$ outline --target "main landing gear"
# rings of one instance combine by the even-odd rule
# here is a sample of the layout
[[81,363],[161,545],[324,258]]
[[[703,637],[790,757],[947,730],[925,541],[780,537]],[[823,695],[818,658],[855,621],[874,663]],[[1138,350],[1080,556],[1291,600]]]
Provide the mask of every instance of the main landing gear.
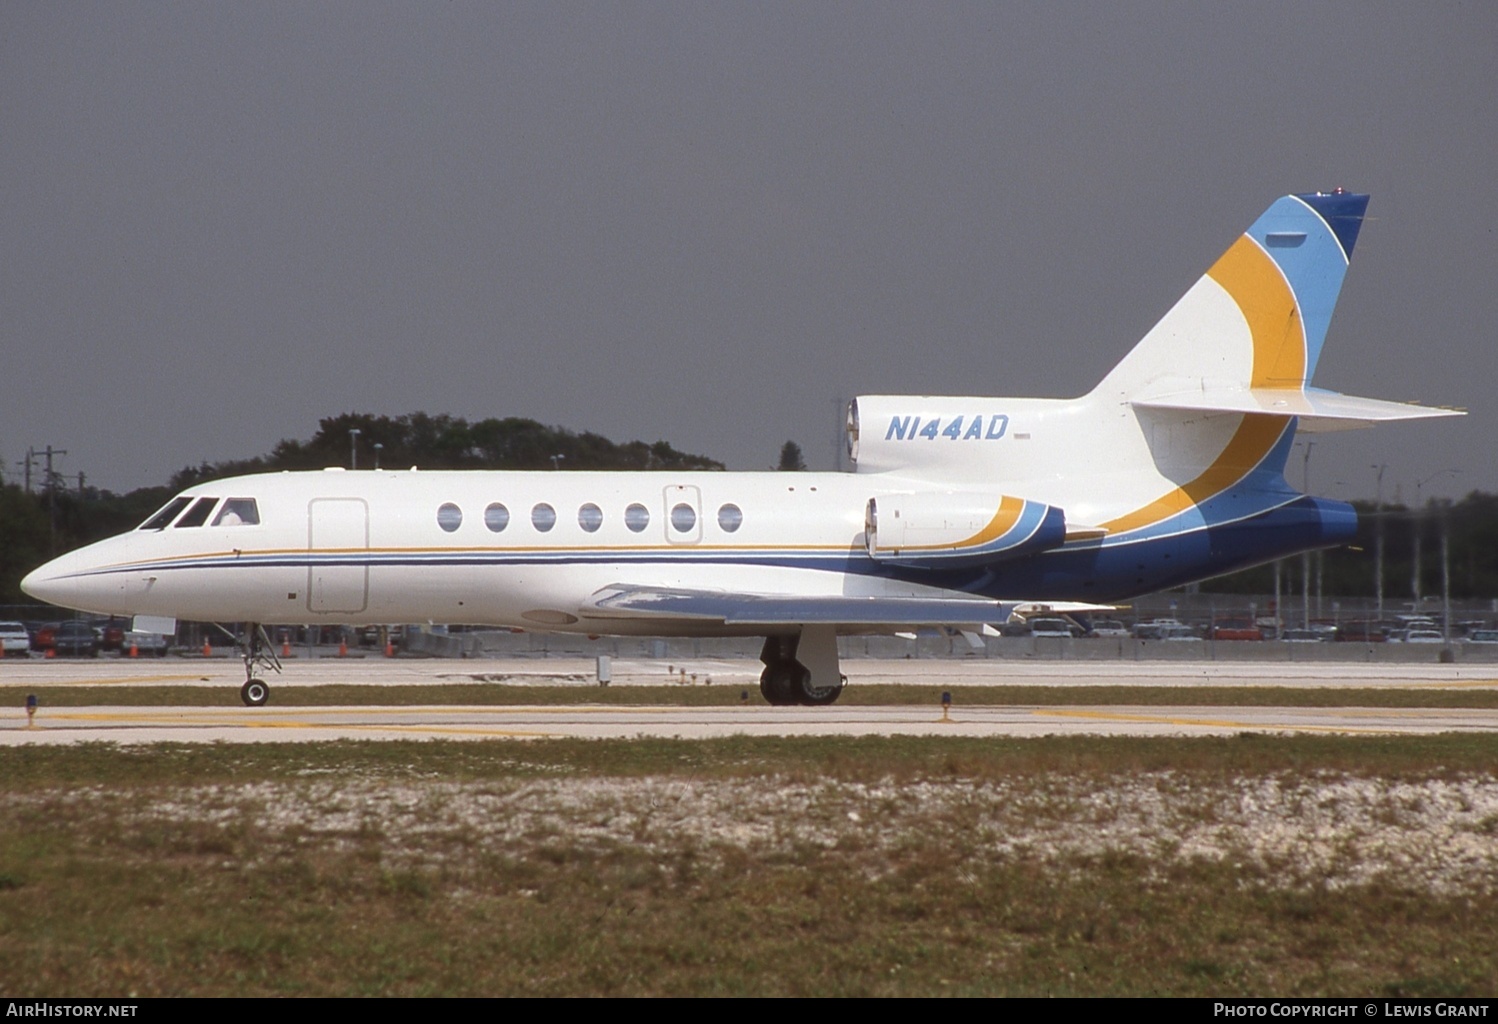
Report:
[[838,699],[847,680],[839,671],[835,628],[826,626],[804,626],[800,635],[766,637],[760,660],[766,665],[759,684],[766,702],[778,706],[800,705],[815,706],[830,705]]
[[282,670],[281,664],[263,627],[257,623],[246,623],[246,634],[243,638],[222,626],[217,627],[233,638],[244,664],[246,680],[239,692],[244,705],[254,707],[262,706],[267,702],[270,692],[268,684],[257,676],[257,672],[273,671],[279,674]]

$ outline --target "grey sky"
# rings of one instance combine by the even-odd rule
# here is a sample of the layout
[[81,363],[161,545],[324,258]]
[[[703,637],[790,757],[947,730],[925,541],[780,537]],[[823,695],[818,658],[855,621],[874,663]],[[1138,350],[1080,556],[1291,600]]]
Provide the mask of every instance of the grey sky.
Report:
[[1310,472],[1317,493],[1372,497],[1375,463],[1387,463],[1385,497],[1431,476],[1425,495],[1498,489],[1498,192],[1498,5],[1474,4],[421,3],[0,4],[0,338],[0,452],[11,480],[28,444],[68,448],[61,469],[117,491],[162,482],[184,464],[257,454],[341,411],[521,416],[622,439],[664,440],[744,469],[770,468],[786,438],[799,440],[814,469],[833,466],[834,400],[866,392],[1067,396],[1088,390],[1276,196],[1342,185],[1374,196],[1315,383],[1355,394],[1468,406],[1469,418],[1318,438]]

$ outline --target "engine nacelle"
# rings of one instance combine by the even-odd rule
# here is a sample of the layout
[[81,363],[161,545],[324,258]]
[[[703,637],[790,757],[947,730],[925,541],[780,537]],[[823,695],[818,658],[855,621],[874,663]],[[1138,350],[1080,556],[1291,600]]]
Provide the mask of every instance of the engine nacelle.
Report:
[[865,528],[866,549],[870,557],[881,562],[932,567],[959,567],[1012,558],[1060,546],[1066,539],[1065,513],[1060,508],[1018,497],[964,492],[925,492],[873,498],[866,505]]

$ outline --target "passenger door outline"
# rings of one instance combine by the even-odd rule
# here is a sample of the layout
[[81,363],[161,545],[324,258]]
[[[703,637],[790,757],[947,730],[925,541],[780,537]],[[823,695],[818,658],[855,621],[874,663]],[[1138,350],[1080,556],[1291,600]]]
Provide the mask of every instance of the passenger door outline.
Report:
[[367,501],[359,498],[317,498],[310,501],[308,507],[308,555],[307,607],[309,612],[319,614],[364,612],[367,607],[369,571],[367,557],[369,542],[369,517]]

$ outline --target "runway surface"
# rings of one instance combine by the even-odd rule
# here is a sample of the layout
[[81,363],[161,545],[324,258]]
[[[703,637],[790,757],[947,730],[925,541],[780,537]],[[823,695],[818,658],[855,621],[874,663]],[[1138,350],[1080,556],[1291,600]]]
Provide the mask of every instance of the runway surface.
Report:
[[756,706],[721,708],[568,706],[564,707],[347,707],[276,709],[133,708],[104,706],[43,711],[31,729],[20,715],[0,727],[0,743],[145,742],[298,742],[344,738],[375,739],[481,739],[571,737],[595,738],[849,735],[1033,736],[1077,734],[1153,736],[1229,735],[1242,732],[1381,734],[1498,730],[1498,710],[1430,709],[1182,707],[1059,707],[979,706],[956,708],[945,721],[939,708],[838,706],[818,709],[791,709]]
[[[1286,686],[1290,687],[1498,688],[1498,665],[1393,664],[1354,662],[1283,663],[1160,661],[1077,662],[957,658],[843,660],[843,670],[853,685],[885,683],[932,686],[1038,685],[1051,686]],[[503,683],[515,685],[596,685],[596,661],[591,658],[526,658],[467,660],[355,656],[344,658],[329,656],[285,660],[283,674],[265,676],[272,687],[347,684],[378,686],[450,683]],[[107,687],[118,685],[167,685],[227,687],[236,690],[245,678],[238,658],[173,657],[164,659],[0,659],[0,685]],[[755,688],[762,668],[758,661],[699,659],[673,662],[617,658],[610,663],[613,685],[729,685]]]
[[1148,735],[1222,735],[1243,732],[1378,734],[1498,730],[1498,709],[1291,708],[1118,706],[1060,707],[959,705],[944,721],[938,702],[943,687],[994,685],[1270,686],[1483,689],[1498,687],[1498,674],[1479,666],[1330,664],[1249,666],[1241,663],[1020,663],[996,660],[844,661],[844,669],[854,682],[923,685],[932,689],[931,706],[772,708],[758,702],[758,663],[701,661],[685,665],[642,661],[612,662],[612,685],[726,685],[749,691],[750,704],[717,708],[588,706],[393,706],[276,708],[274,694],[279,688],[333,684],[393,685],[484,684],[596,686],[595,661],[578,659],[463,661],[365,658],[288,661],[284,675],[272,677],[272,704],[262,708],[124,707],[110,704],[109,689],[129,685],[212,686],[236,692],[244,677],[237,659],[170,659],[161,660],[7,661],[0,663],[0,685],[81,687],[98,690],[98,706],[40,709],[32,724],[19,705],[0,718],[0,743],[309,741],[342,738],[480,739],[557,737],[875,735],[1028,736],[1071,734]]

